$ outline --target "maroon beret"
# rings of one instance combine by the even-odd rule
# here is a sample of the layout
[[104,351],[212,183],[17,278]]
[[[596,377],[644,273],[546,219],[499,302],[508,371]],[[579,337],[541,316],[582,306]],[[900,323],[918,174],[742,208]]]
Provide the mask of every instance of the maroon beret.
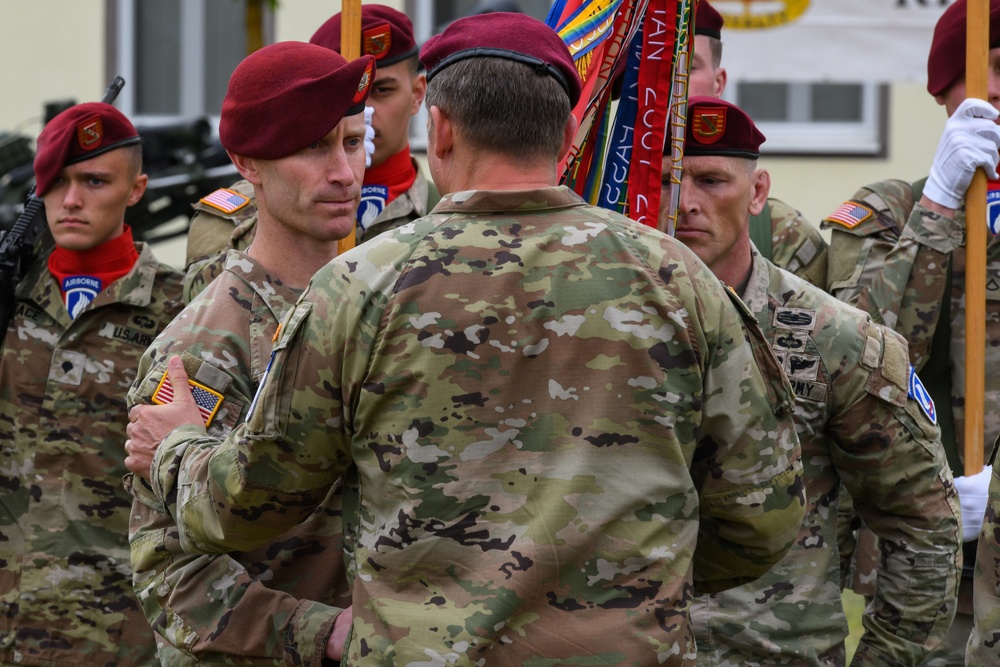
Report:
[[[967,21],[967,0],[957,0],[942,13],[935,27],[928,60],[928,81],[927,88],[931,95],[936,96],[942,94],[965,73],[966,65]],[[1000,39],[1000,0],[990,0],[989,43],[994,46]]]
[[[416,55],[418,48],[414,39],[412,22],[405,14],[395,9],[382,5],[361,5],[361,51],[363,55],[372,55],[380,67],[391,65]],[[341,13],[337,13],[323,24],[310,39],[310,43],[330,49],[339,53],[341,48],[342,28]]]
[[238,155],[262,159],[276,159],[290,155],[323,138],[345,117],[362,111],[374,77],[375,59],[368,55],[349,62],[336,52],[309,43],[288,41],[268,45],[246,57],[233,71],[222,106],[219,127],[220,141],[226,149]]
[[[701,156],[716,155],[756,159],[760,156],[759,148],[766,138],[758,129],[750,117],[738,107],[733,104],[718,98],[706,96],[697,96],[689,99],[684,155]],[[663,150],[670,151],[669,141]]]
[[721,30],[724,24],[724,18],[716,9],[711,6],[707,0],[700,0],[696,13],[695,24],[695,34],[709,37],[717,39],[721,39]]
[[76,105],[60,113],[47,123],[37,139],[34,166],[36,181],[36,192],[40,197],[46,193],[62,167],[87,160],[117,148],[140,143],[140,138],[134,126],[121,112],[109,104],[94,102]]
[[577,69],[567,47],[557,33],[543,22],[524,14],[501,12],[493,12],[465,17],[452,22],[443,32],[428,39],[421,49],[420,59],[427,70],[428,81],[445,68],[461,60],[476,57],[496,57],[525,63],[540,73],[549,75],[556,79],[566,91],[574,107],[580,98],[582,86]]

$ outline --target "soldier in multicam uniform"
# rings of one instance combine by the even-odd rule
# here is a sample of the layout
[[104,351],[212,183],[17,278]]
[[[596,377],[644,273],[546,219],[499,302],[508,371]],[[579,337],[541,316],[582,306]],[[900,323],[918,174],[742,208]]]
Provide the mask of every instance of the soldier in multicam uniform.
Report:
[[[371,122],[374,128],[374,152],[365,175],[361,204],[357,213],[357,240],[363,241],[425,215],[441,198],[433,184],[424,177],[417,162],[411,157],[408,137],[410,118],[418,112],[426,91],[426,78],[421,70],[411,20],[397,9],[375,4],[364,4],[361,9],[362,53],[377,58],[377,73],[368,102],[374,113]],[[231,187],[211,194],[197,203],[188,234],[185,290],[189,300],[222,270],[226,249],[245,249],[253,240],[257,211],[252,189],[246,181],[239,181]],[[339,12],[325,22],[309,41],[340,53],[341,16]]]
[[[764,257],[776,265],[821,288],[825,288],[827,269],[827,243],[818,229],[793,207],[776,198],[769,198],[764,208],[750,219],[750,237]],[[722,97],[727,81],[727,72],[721,65],[722,51],[721,30],[724,25],[724,17],[705,0],[700,0],[695,19],[695,33],[688,90],[689,97],[703,96]]]
[[157,261],[148,246],[133,242],[130,228],[124,223],[125,210],[142,198],[146,186],[139,136],[130,121],[110,104],[87,103],[71,107],[50,121],[39,136],[34,166],[37,191],[44,201],[50,237],[16,290],[16,309],[4,336],[0,368],[0,508],[0,608],[0,664],[47,666],[84,665],[145,667],[154,660],[154,637],[131,590],[127,537],[129,497],[120,484],[126,471],[120,460],[127,412],[123,393],[135,378],[135,367],[145,348],[182,307],[180,273]]
[[[139,379],[130,391],[129,469],[152,484],[133,477],[128,482],[135,496],[131,533],[135,591],[162,643],[160,654],[162,664],[321,665],[336,614],[350,604],[349,583],[344,570],[340,491],[336,488],[304,523],[254,551],[216,556],[186,554],[173,517],[178,497],[172,491],[181,449],[171,458],[151,461],[151,453],[164,437],[182,440],[193,432],[206,439],[203,451],[189,456],[206,456],[211,446],[244,419],[267,363],[279,321],[290,309],[314,272],[337,254],[337,241],[353,229],[365,163],[363,108],[371,85],[374,59],[368,56],[349,63],[331,49],[290,41],[266,47],[245,58],[232,75],[220,118],[220,138],[240,171],[254,187],[260,207],[257,240],[245,252],[230,250],[224,272],[160,335],[139,364]],[[187,369],[202,400],[165,399],[161,387],[169,359]],[[257,118],[267,118],[271,133],[254,133]],[[261,88],[275,91],[265,100],[255,94]],[[170,377],[171,396],[183,383]],[[198,404],[209,414],[207,428]]]
[[985,513],[984,525],[978,543],[974,580],[973,604],[974,610],[974,626],[967,646],[966,665],[978,667],[1000,667],[1000,467],[995,446],[992,458],[992,475],[989,488],[989,499]]
[[[997,165],[1000,131],[995,123],[1000,96],[1000,75],[995,67],[989,70],[989,102],[965,99],[966,0],[958,0],[944,11],[936,26],[928,60],[928,90],[949,114],[928,179],[912,183],[892,179],[863,187],[822,223],[831,231],[828,290],[839,298],[869,312],[875,320],[899,332],[909,342],[910,358],[936,404],[944,444],[962,506],[964,545],[964,567],[955,622],[943,645],[923,664],[929,667],[962,664],[972,622],[971,588],[976,539],[981,527],[990,476],[989,470],[963,477],[961,452],[964,446],[964,344],[965,240],[964,193],[977,166],[993,174]],[[989,448],[1000,432],[1000,243],[993,237],[980,240],[987,244],[985,443]],[[857,592],[870,596],[876,588],[871,556],[864,551],[866,532],[862,530],[849,583]],[[1000,60],[1000,0],[990,0],[990,63]]]
[[959,570],[959,509],[936,425],[907,390],[919,381],[911,370],[903,337],[871,321],[870,317],[765,260],[749,239],[749,216],[765,205],[770,183],[768,172],[755,166],[764,137],[745,113],[733,104],[709,97],[690,98],[676,238],[689,245],[719,278],[736,288],[759,321],[796,392],[795,421],[802,449],[807,513],[791,552],[771,570],[755,582],[721,593],[696,597],[692,610],[700,666],[787,665],[819,667],[845,664],[846,620],[842,604],[836,530],[837,494],[842,483],[851,492],[860,514],[883,539],[878,573],[880,586],[864,620],[866,629],[851,665],[914,665],[944,636],[954,613]]
[[[567,188],[555,187],[558,158],[569,150],[577,125],[570,112],[582,89],[573,61],[558,35],[538,20],[516,13],[489,13],[460,19],[425,44],[421,57],[428,69],[430,171],[445,196],[432,214],[361,245],[322,268],[281,328],[269,373],[255,397],[255,408],[206,462],[209,484],[179,499],[182,530],[193,546],[209,551],[251,547],[308,516],[352,463],[360,475],[356,540],[346,558],[356,570],[352,607],[335,621],[345,640],[344,663],[527,664],[695,664],[696,656],[687,613],[692,592],[721,590],[757,578],[785,553],[802,517],[801,469],[790,411],[791,390],[744,308],[687,248],[659,232],[584,202]],[[162,458],[182,457],[180,484],[191,456],[168,439]]]

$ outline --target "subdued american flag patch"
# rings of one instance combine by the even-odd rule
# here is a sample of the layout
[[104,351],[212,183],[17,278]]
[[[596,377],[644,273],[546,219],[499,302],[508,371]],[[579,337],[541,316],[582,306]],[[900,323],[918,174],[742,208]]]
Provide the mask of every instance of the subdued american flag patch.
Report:
[[845,227],[851,229],[868,219],[875,214],[873,210],[861,204],[852,201],[848,201],[843,204],[825,219],[828,221],[833,222]]
[[[205,428],[209,426],[224,399],[222,394],[200,383],[189,379],[188,383],[192,394],[204,421]],[[168,376],[165,372],[151,399],[153,404],[168,404],[172,402],[174,397],[174,391]]]
[[221,188],[202,198],[200,201],[227,214],[233,213],[247,205],[250,201],[248,197],[227,188]]

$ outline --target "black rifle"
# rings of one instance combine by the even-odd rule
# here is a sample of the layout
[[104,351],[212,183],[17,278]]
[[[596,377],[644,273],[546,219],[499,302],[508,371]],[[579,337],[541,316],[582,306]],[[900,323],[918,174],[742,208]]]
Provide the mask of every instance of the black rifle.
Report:
[[[15,298],[16,288],[33,261],[35,245],[43,231],[47,228],[47,223],[43,200],[35,194],[35,187],[32,186],[27,196],[23,210],[11,229],[0,239],[0,349],[3,343],[9,323],[16,307]],[[122,77],[116,76],[107,89],[100,101],[109,104],[115,100],[125,83]]]

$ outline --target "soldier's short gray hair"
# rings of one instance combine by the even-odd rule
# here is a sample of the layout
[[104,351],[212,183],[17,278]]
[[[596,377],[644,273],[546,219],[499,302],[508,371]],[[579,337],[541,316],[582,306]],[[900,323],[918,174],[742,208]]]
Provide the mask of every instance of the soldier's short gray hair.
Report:
[[428,84],[426,99],[428,109],[436,105],[449,117],[464,140],[481,150],[494,152],[514,158],[549,158],[558,159],[564,132],[571,110],[568,96],[557,80],[522,63],[495,57],[477,57],[460,61],[439,72]]

